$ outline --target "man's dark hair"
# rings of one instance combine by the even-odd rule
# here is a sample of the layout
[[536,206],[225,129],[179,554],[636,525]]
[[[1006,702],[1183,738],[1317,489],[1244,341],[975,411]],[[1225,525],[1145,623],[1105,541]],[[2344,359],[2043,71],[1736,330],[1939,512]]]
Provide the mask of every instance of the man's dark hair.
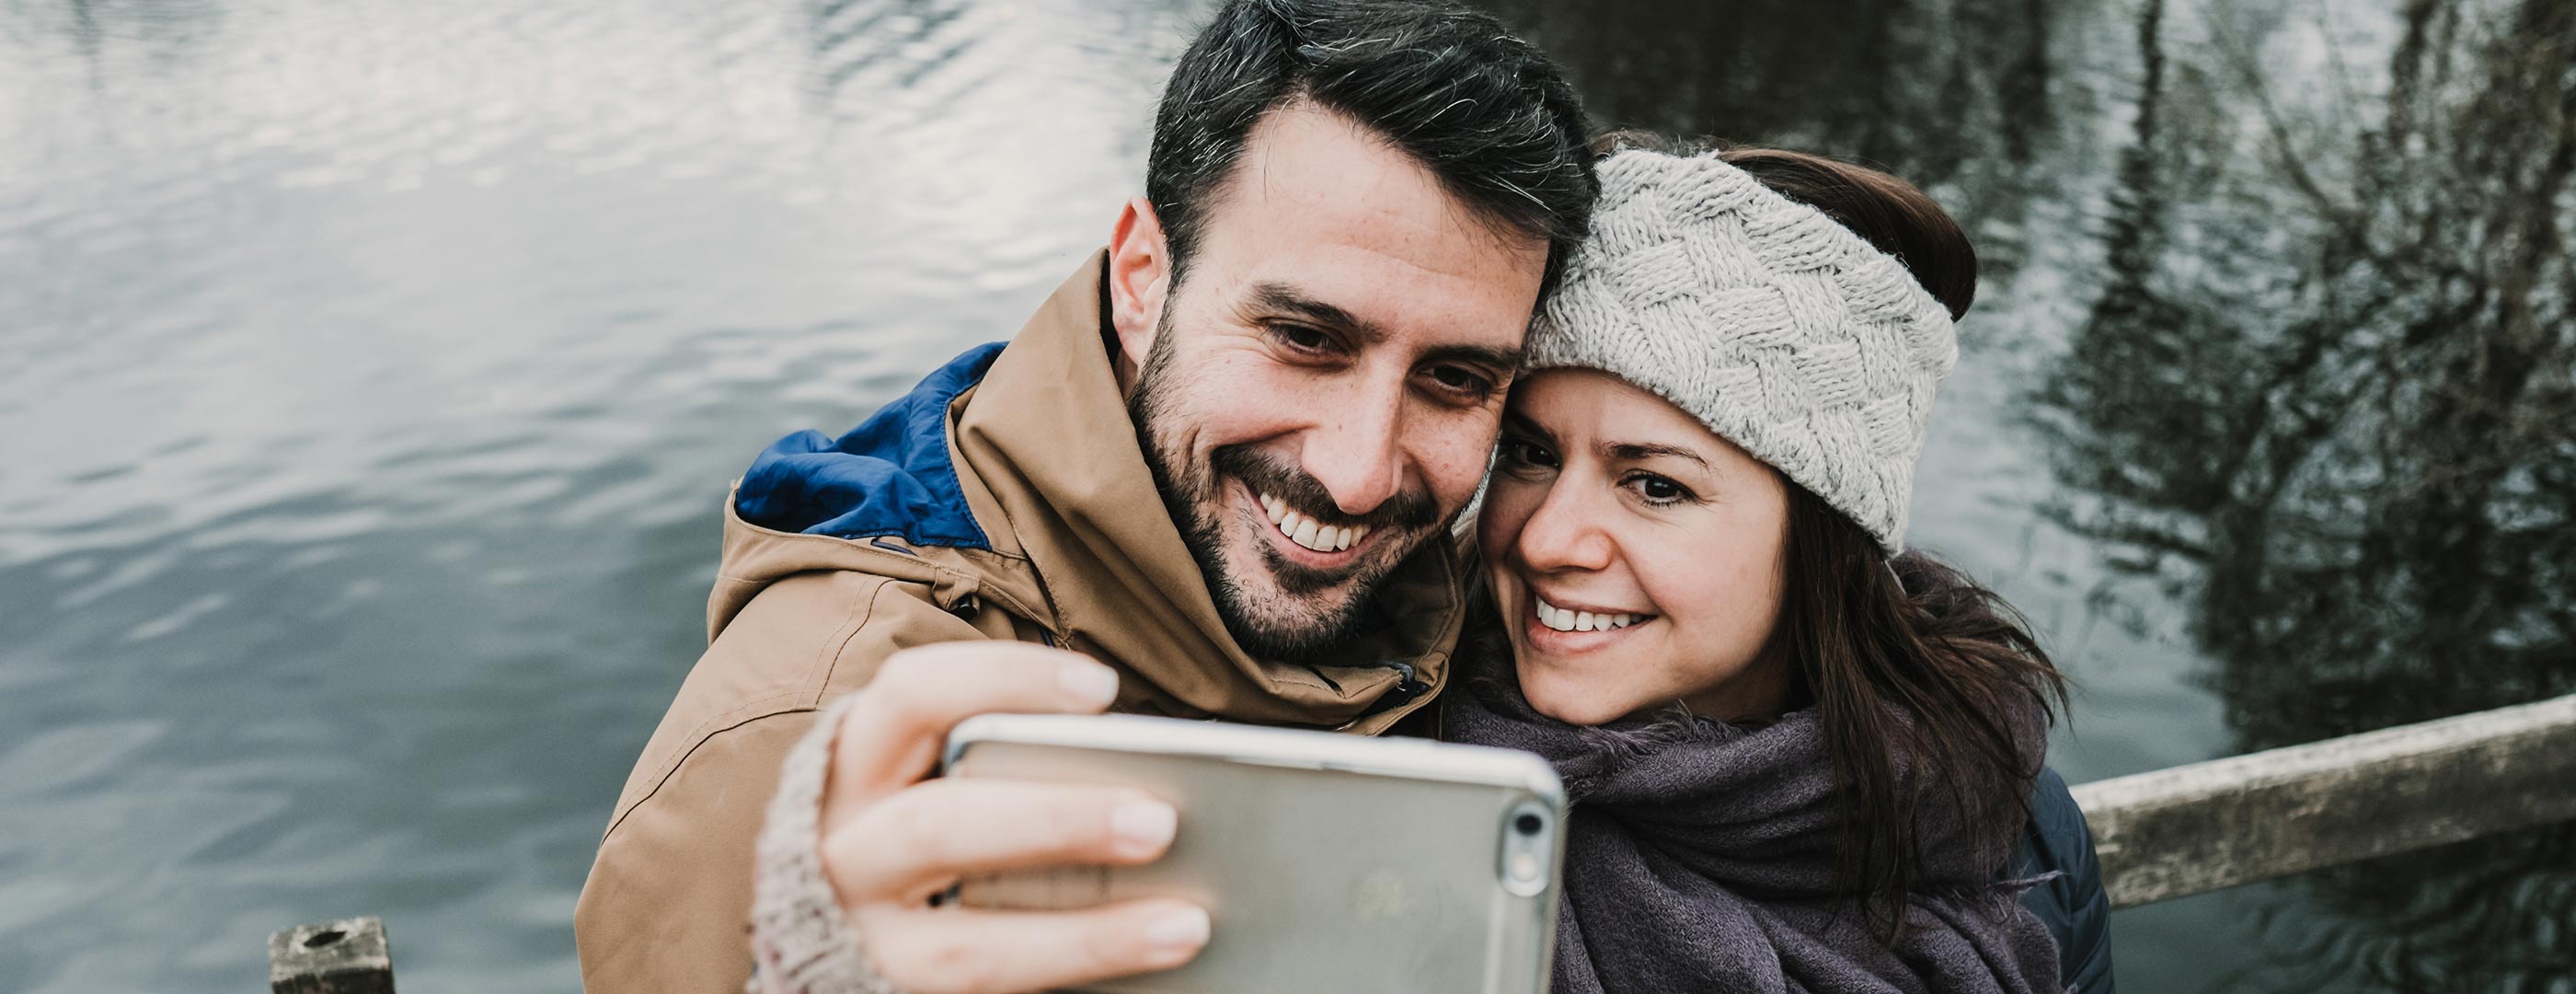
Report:
[[1350,117],[1432,170],[1451,194],[1501,229],[1551,242],[1546,285],[1552,287],[1566,255],[1585,234],[1596,190],[1582,109],[1574,92],[1547,57],[1484,13],[1437,0],[1229,0],[1178,60],[1160,104],[1147,171],[1146,192],[1165,232],[1176,284],[1196,244],[1208,199],[1231,176],[1255,124],[1270,110],[1301,99]]

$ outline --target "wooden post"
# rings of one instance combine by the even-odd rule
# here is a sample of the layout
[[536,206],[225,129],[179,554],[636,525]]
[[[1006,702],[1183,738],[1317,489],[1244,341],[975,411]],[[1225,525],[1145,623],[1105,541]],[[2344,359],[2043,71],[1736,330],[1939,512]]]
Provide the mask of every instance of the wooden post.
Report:
[[2576,694],[2551,700],[2091,783],[2071,790],[2091,827],[2112,905],[2127,907],[2559,821],[2576,818]]
[[282,929],[272,934],[269,941],[272,994],[394,994],[388,940],[381,919],[374,915]]

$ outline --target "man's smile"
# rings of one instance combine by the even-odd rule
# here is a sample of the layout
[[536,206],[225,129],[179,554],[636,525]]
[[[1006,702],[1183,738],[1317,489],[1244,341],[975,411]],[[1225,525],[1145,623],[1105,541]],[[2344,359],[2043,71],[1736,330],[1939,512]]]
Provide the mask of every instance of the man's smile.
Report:
[[1250,502],[1249,510],[1270,526],[1266,529],[1274,547],[1289,561],[1312,568],[1335,569],[1354,563],[1365,550],[1375,526],[1339,517],[1319,514],[1291,506],[1286,499],[1253,489],[1251,485],[1236,479],[1235,493],[1237,502]]

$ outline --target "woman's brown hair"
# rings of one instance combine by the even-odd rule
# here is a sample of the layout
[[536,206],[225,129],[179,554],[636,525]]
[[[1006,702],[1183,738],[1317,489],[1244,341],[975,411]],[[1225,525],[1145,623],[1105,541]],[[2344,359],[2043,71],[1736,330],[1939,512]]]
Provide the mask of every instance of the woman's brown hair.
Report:
[[[1771,645],[1788,662],[1796,699],[1814,705],[1837,773],[1840,838],[1836,857],[1844,880],[1862,899],[1874,931],[1891,943],[1901,932],[1907,896],[1926,884],[1926,857],[1913,833],[1922,804],[1954,805],[1967,819],[1977,852],[2002,851],[2029,815],[2028,796],[2043,753],[2037,729],[2015,729],[2008,716],[2065,708],[2067,683],[2017,612],[1990,590],[1916,549],[1890,558],[1866,529],[1784,476],[1788,494],[1783,601]],[[1782,195],[1817,209],[1901,262],[1957,318],[1966,312],[1976,292],[1976,257],[1968,239],[1948,213],[1910,183],[1879,170],[1792,150],[1678,142],[1639,133],[1613,133],[1595,144],[1601,155],[1638,147],[1678,155],[1715,153]]]

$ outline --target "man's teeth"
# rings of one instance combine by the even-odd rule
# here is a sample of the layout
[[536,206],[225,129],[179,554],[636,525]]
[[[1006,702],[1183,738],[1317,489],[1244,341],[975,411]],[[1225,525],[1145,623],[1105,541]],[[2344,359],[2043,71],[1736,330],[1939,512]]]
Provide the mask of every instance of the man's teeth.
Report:
[[1350,548],[1369,533],[1371,526],[1359,525],[1344,527],[1330,526],[1292,509],[1281,499],[1265,494],[1258,497],[1270,519],[1281,533],[1300,546],[1319,552],[1334,552]]
[[1597,614],[1560,608],[1534,597],[1537,616],[1544,626],[1556,631],[1604,631],[1627,627],[1649,616],[1628,613],[1612,614]]

